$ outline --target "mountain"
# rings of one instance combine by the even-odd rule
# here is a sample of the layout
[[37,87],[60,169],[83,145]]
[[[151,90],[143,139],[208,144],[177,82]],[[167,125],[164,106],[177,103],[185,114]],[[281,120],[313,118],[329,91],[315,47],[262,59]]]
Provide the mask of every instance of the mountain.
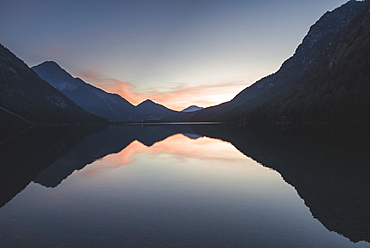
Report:
[[369,1],[356,1],[352,0],[331,12],[325,13],[310,29],[308,33],[296,50],[293,56],[284,62],[277,72],[258,81],[238,94],[235,98],[228,102],[196,112],[193,119],[197,120],[241,122],[332,122],[355,121],[370,121],[370,87],[369,83],[370,73],[370,52]]
[[192,105],[182,110],[181,112],[186,112],[184,113],[189,112],[193,112],[204,109],[201,107],[199,107],[195,105]]
[[82,109],[64,95],[44,81],[21,60],[1,44],[0,45],[0,123],[4,123],[50,124],[78,124],[97,123],[102,124],[108,121],[91,114]]
[[175,114],[179,112],[167,108],[164,106],[154,102],[148,99],[136,106],[136,109],[138,113],[142,120],[156,120],[163,119],[167,117]]
[[70,74],[59,66],[56,62],[51,61],[47,61],[31,68],[39,75],[39,76],[65,95],[85,110],[89,112],[107,119],[111,121],[137,121],[158,119],[178,112],[169,109],[161,105],[148,100],[141,103],[137,106],[133,105],[125,99],[117,94],[108,93],[103,90],[85,82],[79,78],[75,78]]
[[196,113],[204,108],[199,107],[195,105],[191,105],[183,110],[172,115],[167,116],[167,117],[162,119],[163,121],[168,122],[191,122],[193,117]]
[[75,78],[73,77],[56,63],[52,61],[47,61],[31,68],[40,76],[40,77],[64,94],[78,105],[87,111],[94,114],[105,118],[111,121],[128,121],[134,118],[135,114],[135,107],[130,103],[119,95],[108,93],[83,81],[79,78]]

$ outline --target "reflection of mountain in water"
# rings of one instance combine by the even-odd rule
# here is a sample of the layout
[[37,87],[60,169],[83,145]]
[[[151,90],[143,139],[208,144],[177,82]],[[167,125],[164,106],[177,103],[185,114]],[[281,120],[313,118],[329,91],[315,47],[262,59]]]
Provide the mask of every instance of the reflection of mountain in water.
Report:
[[221,139],[230,142],[243,153],[264,165],[278,171],[288,183],[293,186],[315,217],[328,229],[344,235],[352,241],[357,242],[362,240],[370,241],[370,152],[370,136],[368,131],[362,132],[358,129],[341,129],[333,130],[333,127],[321,128],[290,129],[272,128],[252,128],[244,129],[226,128],[222,130],[215,128],[207,128],[197,127],[199,132],[207,136]]
[[66,127],[50,128],[34,128],[31,130],[20,130],[16,128],[6,129],[0,129],[0,192],[0,207],[4,205],[27,186],[41,171],[47,167],[75,145],[85,136],[94,131],[90,128]]
[[170,136],[171,136],[180,132],[185,132],[189,129],[185,126],[172,126],[154,125],[146,126],[145,128],[137,125],[133,125],[129,126],[111,126],[106,129],[88,136],[76,146],[59,159],[53,163],[34,179],[34,182],[36,182],[47,187],[55,187],[76,170],[79,170],[98,159],[102,158],[110,154],[119,152],[126,148],[130,143],[136,140],[147,146],[151,146],[155,143],[163,140]]
[[38,176],[34,181],[48,187],[55,187],[76,170],[79,170],[98,159],[102,158],[113,153],[117,153],[126,148],[129,144],[135,140],[137,140],[146,145],[149,146],[175,133],[173,133],[159,127],[153,127],[144,129],[139,126],[111,126],[106,129],[88,136],[76,146],[59,159],[53,163]]
[[0,144],[0,153],[2,158],[0,183],[1,205],[8,201],[32,180],[48,187],[54,187],[58,185],[74,171],[79,170],[88,164],[111,153],[117,153],[124,149],[132,142],[137,140],[146,145],[150,146],[175,134],[181,133],[188,137],[194,139],[203,136],[220,139],[231,143],[244,154],[254,159],[262,164],[279,172],[287,182],[293,186],[309,208],[314,216],[328,229],[344,235],[355,242],[362,240],[370,241],[370,199],[369,195],[370,189],[370,134],[356,129],[337,130],[331,127],[323,128],[260,128],[214,125],[152,125],[143,127],[142,126],[112,126],[88,136],[81,134],[75,130],[63,130],[56,132],[45,130],[36,130],[28,131],[6,142],[6,146]]

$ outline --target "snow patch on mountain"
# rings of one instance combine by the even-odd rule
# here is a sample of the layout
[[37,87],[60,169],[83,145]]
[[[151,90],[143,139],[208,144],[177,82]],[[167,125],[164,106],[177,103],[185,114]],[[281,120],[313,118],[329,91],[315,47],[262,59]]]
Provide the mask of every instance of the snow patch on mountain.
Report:
[[200,107],[199,107],[195,105],[192,105],[188,107],[181,111],[182,112],[186,112],[184,113],[189,112],[193,112],[198,111],[204,108]]

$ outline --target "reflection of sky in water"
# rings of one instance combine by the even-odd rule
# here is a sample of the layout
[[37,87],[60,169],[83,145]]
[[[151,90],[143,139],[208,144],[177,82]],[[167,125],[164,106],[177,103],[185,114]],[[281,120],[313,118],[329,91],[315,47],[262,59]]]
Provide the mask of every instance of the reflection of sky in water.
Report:
[[223,141],[207,138],[190,139],[178,133],[148,148],[136,140],[119,153],[109,155],[76,172],[60,184],[57,188],[49,189],[33,183],[0,210],[0,222],[7,226],[0,229],[6,239],[22,240],[28,244],[36,244],[34,247],[64,245],[60,247],[102,247],[106,244],[113,247],[221,247],[365,247],[364,241],[357,244],[350,243],[347,239],[325,229],[312,215],[292,187],[284,182],[278,173],[259,164],[242,154],[230,144]]

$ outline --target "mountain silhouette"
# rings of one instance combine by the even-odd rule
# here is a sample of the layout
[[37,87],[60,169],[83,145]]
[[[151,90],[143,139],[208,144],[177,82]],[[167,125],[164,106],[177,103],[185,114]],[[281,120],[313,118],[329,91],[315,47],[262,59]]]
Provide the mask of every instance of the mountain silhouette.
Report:
[[136,108],[139,114],[143,120],[156,120],[163,119],[171,115],[178,113],[178,112],[167,108],[163,106],[148,99],[136,106]]
[[135,106],[119,95],[110,93],[85,82],[79,78],[75,78],[62,68],[55,62],[51,61],[47,61],[31,68],[40,76],[40,77],[65,95],[85,110],[89,112],[112,121],[131,122],[163,118],[169,115],[178,113],[150,100],[146,100],[137,106]]
[[296,50],[293,56],[284,62],[277,72],[258,81],[242,91],[230,101],[225,103],[196,112],[192,120],[203,121],[254,122],[332,122],[355,121],[370,121],[370,85],[367,81],[370,77],[370,47],[369,38],[370,28],[368,24],[370,16],[369,7],[370,1],[356,1],[352,0],[331,12],[325,13],[310,29],[308,33]]
[[4,123],[47,124],[60,124],[107,123],[107,121],[101,118],[91,114],[85,111],[64,95],[44,81],[21,60],[2,45],[0,43],[0,123]]
[[135,117],[135,107],[126,100],[117,94],[108,93],[100,89],[85,82],[79,78],[75,78],[73,77],[56,63],[52,61],[47,61],[31,68],[43,79],[58,90],[64,94],[78,105],[87,111],[94,114],[105,118],[111,121],[129,121]]
[[195,105],[192,105],[182,110],[181,112],[193,112],[203,109],[202,107],[199,107]]

